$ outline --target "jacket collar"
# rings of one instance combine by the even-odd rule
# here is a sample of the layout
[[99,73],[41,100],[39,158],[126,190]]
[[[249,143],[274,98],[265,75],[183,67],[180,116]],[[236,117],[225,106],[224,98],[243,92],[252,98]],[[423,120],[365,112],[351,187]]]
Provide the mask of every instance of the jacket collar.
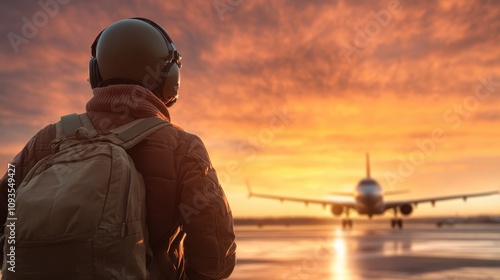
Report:
[[135,118],[142,118],[154,116],[170,122],[170,116],[167,108],[163,102],[150,91],[143,87],[138,85],[121,84],[117,85],[111,85],[104,87],[95,88],[93,91],[93,96],[86,105],[86,112],[97,111],[101,111],[121,113],[125,113]]

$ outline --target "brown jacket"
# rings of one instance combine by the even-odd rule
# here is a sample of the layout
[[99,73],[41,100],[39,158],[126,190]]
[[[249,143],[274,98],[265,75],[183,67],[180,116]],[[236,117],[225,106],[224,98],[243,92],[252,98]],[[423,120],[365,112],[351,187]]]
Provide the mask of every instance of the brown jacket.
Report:
[[[224,279],[230,275],[235,265],[235,249],[232,213],[223,190],[220,185],[204,145],[198,136],[190,134],[175,126],[168,126],[162,128],[128,151],[138,170],[143,175],[146,188],[147,223],[149,234],[149,245],[155,255],[150,267],[151,279],[170,279],[165,276],[172,272],[172,267],[163,265],[167,257],[181,271],[185,269],[183,276],[189,279]],[[158,98],[140,86],[132,85],[114,85],[94,89],[94,96],[87,104],[87,112],[94,126],[100,133],[106,133],[111,129],[125,124],[138,118],[154,116],[170,121],[168,110]],[[15,180],[18,185],[37,161],[53,153],[55,147],[50,143],[55,137],[55,125],[51,124],[36,134],[15,158],[12,163],[16,168]],[[7,175],[0,182],[0,220],[5,222],[7,214]]]

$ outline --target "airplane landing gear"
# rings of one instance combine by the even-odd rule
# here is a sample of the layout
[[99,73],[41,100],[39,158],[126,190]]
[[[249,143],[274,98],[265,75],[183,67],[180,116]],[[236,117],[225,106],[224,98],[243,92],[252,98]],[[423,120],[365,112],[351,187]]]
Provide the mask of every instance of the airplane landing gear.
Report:
[[397,228],[402,229],[403,225],[403,220],[397,217],[397,211],[398,210],[394,209],[394,219],[391,219],[391,228],[394,228],[399,227]]
[[346,209],[346,218],[342,220],[342,229],[351,228],[353,227],[353,222],[349,217],[349,209]]
[[342,222],[342,227],[343,229],[348,228],[352,228],[353,224],[353,221],[350,219],[343,219]]
[[391,228],[393,228],[397,227],[401,229],[403,226],[403,221],[404,220],[400,219],[394,218],[396,219],[391,219]]

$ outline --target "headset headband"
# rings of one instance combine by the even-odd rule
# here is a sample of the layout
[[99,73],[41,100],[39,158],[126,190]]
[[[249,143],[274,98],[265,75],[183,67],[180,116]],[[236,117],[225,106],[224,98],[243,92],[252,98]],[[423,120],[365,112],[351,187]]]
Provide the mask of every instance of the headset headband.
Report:
[[[171,52],[170,62],[172,63],[176,63],[177,64],[179,69],[181,69],[182,65],[180,61],[182,57],[176,48],[172,40],[166,31],[166,30],[156,23],[155,22],[145,18],[138,17],[130,18],[130,19],[134,19],[142,21],[147,23],[154,27],[159,31],[166,42],[168,47]],[[92,57],[96,57],[96,54],[97,44],[101,35],[107,29],[103,29],[98,35],[91,46],[91,53]]]

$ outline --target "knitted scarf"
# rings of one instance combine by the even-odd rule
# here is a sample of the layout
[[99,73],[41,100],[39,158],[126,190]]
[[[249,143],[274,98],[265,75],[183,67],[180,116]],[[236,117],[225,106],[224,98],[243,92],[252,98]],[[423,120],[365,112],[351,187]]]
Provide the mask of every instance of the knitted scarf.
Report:
[[142,118],[154,116],[170,122],[170,116],[167,108],[161,100],[150,91],[138,85],[121,84],[117,85],[110,85],[105,87],[95,88],[93,91],[93,96],[86,105],[86,112],[94,111],[117,112],[115,113],[123,112],[125,106],[128,108],[127,114],[136,118]]

